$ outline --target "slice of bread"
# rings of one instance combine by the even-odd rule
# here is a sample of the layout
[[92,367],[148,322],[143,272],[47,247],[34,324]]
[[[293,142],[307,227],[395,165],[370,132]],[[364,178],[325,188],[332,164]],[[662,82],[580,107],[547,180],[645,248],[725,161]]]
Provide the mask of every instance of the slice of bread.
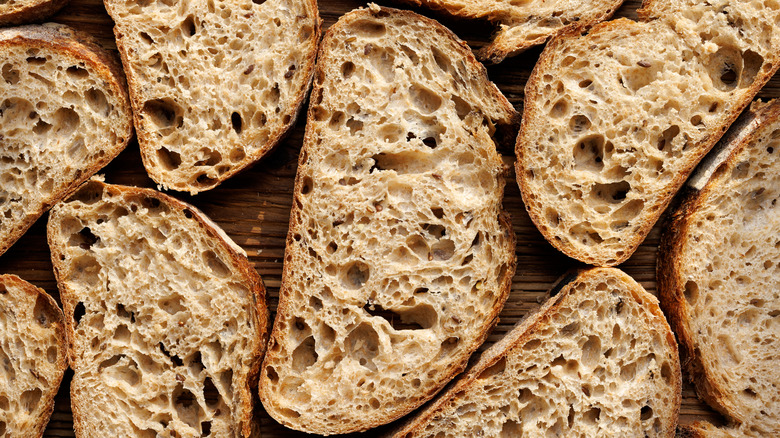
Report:
[[300,156],[277,316],[261,374],[260,397],[269,414],[287,427],[325,435],[363,430],[393,421],[425,402],[465,366],[469,355],[485,340],[507,298],[515,266],[514,235],[501,207],[505,170],[492,137],[498,125],[515,123],[516,112],[489,79],[464,42],[438,23],[410,12],[373,6],[347,13],[329,30],[322,43],[303,147]]
[[753,435],[780,436],[780,375],[778,371],[780,350],[780,204],[780,100],[767,103],[756,102],[690,179],[684,201],[676,212],[663,239],[658,260],[658,277],[661,300],[680,341],[684,362],[701,398]]
[[681,375],[676,342],[655,298],[625,273],[614,268],[594,268],[564,277],[548,294],[548,299],[540,309],[529,315],[501,340],[483,353],[480,359],[443,394],[400,428],[394,437],[462,437],[471,436],[504,437],[532,436],[645,437],[674,437],[681,396]]
[[14,275],[0,275],[0,437],[41,437],[54,408],[54,399],[67,366],[66,345],[63,313],[54,300],[47,293]]
[[670,9],[657,20],[648,15],[643,23],[620,19],[598,25],[587,34],[573,33],[556,38],[547,45],[526,86],[523,122],[517,143],[517,177],[529,215],[548,241],[569,256],[593,265],[615,265],[627,260],[643,240],[689,174],[780,65],[780,27],[770,25],[780,18],[780,11],[760,2],[720,2],[707,2],[674,12]]
[[119,154],[132,136],[131,112],[119,63],[89,37],[61,25],[49,24],[0,29],[0,75],[0,191],[0,254],[4,253],[44,212]]
[[69,0],[4,0],[0,5],[0,26],[16,25],[45,20],[47,18],[53,15],[69,3]]
[[311,81],[320,34],[320,22],[316,0],[219,0],[131,2],[120,0],[105,0],[106,9],[115,21],[115,36],[127,75],[140,147],[144,164],[151,178],[164,187],[194,194],[214,187],[267,154],[281,139],[294,123]]
[[509,57],[517,55],[529,48],[543,43],[554,36],[576,28],[583,29],[610,18],[617,8],[622,4],[624,0],[596,0],[574,1],[570,0],[524,1],[476,0],[401,0],[412,5],[426,7],[458,18],[488,20],[499,25],[492,41],[478,51],[476,55],[479,59],[492,63],[498,63]]
[[71,366],[74,370],[71,391],[74,427],[79,437],[127,436],[142,437],[167,436],[249,436],[252,411],[252,392],[266,341],[268,321],[263,284],[242,250],[218,227],[194,207],[153,190],[105,184],[93,179],[52,210],[48,226],[48,239],[57,280],[65,310]]

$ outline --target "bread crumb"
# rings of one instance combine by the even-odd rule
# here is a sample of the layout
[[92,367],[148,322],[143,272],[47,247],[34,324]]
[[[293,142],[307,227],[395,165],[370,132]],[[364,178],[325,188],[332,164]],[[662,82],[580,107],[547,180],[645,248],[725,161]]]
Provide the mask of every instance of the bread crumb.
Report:
[[368,6],[369,10],[373,13],[378,13],[381,11],[381,7],[375,3],[371,2],[373,3],[369,3]]

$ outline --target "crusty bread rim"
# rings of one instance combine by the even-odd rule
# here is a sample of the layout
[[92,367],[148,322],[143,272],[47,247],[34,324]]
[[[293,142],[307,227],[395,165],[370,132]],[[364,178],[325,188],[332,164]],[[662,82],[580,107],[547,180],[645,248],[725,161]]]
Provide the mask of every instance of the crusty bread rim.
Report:
[[[347,14],[349,20],[356,20],[368,14],[380,16],[391,14],[425,22],[431,27],[443,32],[452,38],[453,42],[471,54],[469,46],[450,30],[436,21],[410,11],[384,7],[373,4],[368,8],[358,8],[341,17],[338,22],[331,26],[326,32],[319,47],[317,59],[321,60],[325,52],[329,47],[334,34],[344,23],[343,19]],[[291,247],[295,241],[294,236],[302,225],[295,220],[297,211],[301,210],[301,202],[300,198],[304,183],[301,169],[305,167],[309,146],[315,143],[315,133],[308,128],[315,117],[314,105],[309,105],[305,135],[299,156],[293,192],[294,196],[285,248]],[[510,292],[517,261],[517,256],[513,252],[513,257],[497,292],[497,305],[487,317],[483,330],[476,338],[472,353],[483,343],[498,322],[498,317]],[[360,430],[365,430],[383,425],[402,417],[431,399],[445,387],[446,383],[462,372],[468,364],[468,358],[459,364],[454,364],[452,371],[443,377],[437,390],[424,394],[417,403],[403,405],[396,415],[387,418],[375,417],[368,418]],[[504,105],[506,111],[511,115],[506,124],[511,126],[515,124],[519,115],[493,82],[488,79],[486,68],[473,57],[465,56],[464,61],[477,71],[481,79],[487,83],[496,100]],[[293,268],[286,257],[284,261],[276,315],[286,313],[289,306],[288,279]],[[512,249],[517,245],[509,214],[502,210],[498,217],[499,223],[510,240],[508,244]],[[271,405],[267,395],[260,384],[259,396],[263,405]],[[269,338],[269,349],[280,328],[273,323],[273,330]],[[321,89],[321,85],[315,81],[311,93],[315,97]],[[284,419],[273,417],[286,427],[299,429]],[[326,74],[318,61],[315,77]],[[265,375],[265,359],[261,371],[261,383]],[[269,409],[269,415],[273,416]]]
[[[600,277],[606,273],[613,273],[624,281],[637,287],[626,290],[636,298],[644,300],[655,300],[655,298],[643,289],[633,278],[616,268],[596,268],[573,270],[560,277],[544,296],[544,303],[524,316],[506,335],[482,353],[478,360],[445,391],[439,397],[401,425],[399,429],[391,435],[395,438],[409,438],[424,428],[433,418],[438,411],[454,398],[466,392],[482,372],[494,365],[502,358],[506,356],[513,347],[522,343],[533,335],[537,327],[549,315],[553,314],[562,304],[563,300],[571,291],[573,283],[581,281],[589,277]],[[676,425],[680,407],[682,382],[679,362],[675,360],[672,365],[677,390],[674,395],[674,410],[670,429],[666,431],[666,436],[672,436]],[[667,325],[665,336],[668,346],[673,352],[673,357],[677,358],[677,343],[671,330]],[[665,323],[666,319],[658,306],[649,306],[648,311]]]
[[[700,157],[689,166],[673,176],[667,190],[661,192],[656,203],[644,205],[643,212],[652,211],[652,207],[659,206],[624,243],[626,249],[622,257],[616,257],[614,263],[605,263],[592,256],[585,254],[573,254],[574,250],[560,241],[546,228],[543,214],[531,207],[525,202],[530,191],[525,172],[524,149],[530,145],[525,136],[529,119],[540,120],[541,118],[534,113],[530,105],[524,105],[520,131],[518,135],[515,148],[517,159],[515,164],[517,181],[529,216],[536,227],[549,243],[564,254],[588,264],[600,266],[616,266],[628,260],[638,248],[670,203],[675,195],[702,158],[713,148],[715,144],[752,100],[753,96],[762,88],[780,67],[780,62],[776,62],[768,72],[759,71],[753,82],[748,88],[744,101],[736,103],[733,109],[724,116],[726,122],[716,131],[712,131],[698,144],[689,146],[699,151]],[[580,29],[574,29],[560,34],[551,40],[544,49],[527,82],[525,89],[525,98],[537,95],[541,77],[547,69],[550,59],[565,39],[579,37],[584,35]],[[625,18],[620,18],[595,25],[589,32],[596,32],[604,29],[619,28],[634,21]],[[652,21],[645,10],[638,10],[640,22]],[[645,0],[645,5],[653,0]]]
[[42,437],[54,409],[56,395],[65,371],[68,367],[66,347],[66,341],[64,315],[62,311],[55,301],[48,293],[15,275],[11,274],[0,275],[0,285],[5,284],[13,284],[28,295],[36,295],[35,301],[39,297],[43,299],[59,319],[50,322],[54,327],[57,334],[57,344],[58,352],[57,361],[55,365],[58,372],[58,378],[48,383],[52,386],[52,391],[43,393],[41,397],[41,404],[45,407],[41,410],[41,414],[36,420],[37,430],[34,430],[32,436],[38,438]]
[[[295,125],[303,104],[309,94],[314,76],[318,50],[322,35],[322,20],[319,15],[317,0],[300,0],[308,2],[314,15],[313,33],[311,37],[314,41],[315,49],[304,65],[297,68],[297,71],[303,71],[306,78],[306,84],[291,107],[292,111],[290,121],[274,136],[270,136],[266,141],[268,146],[246,156],[241,163],[231,166],[231,169],[216,177],[212,185],[196,189],[188,184],[190,195],[213,189],[234,175],[249,168],[262,158],[270,154],[290,133],[291,129]],[[142,127],[142,120],[140,116],[142,108],[141,97],[134,87],[129,87],[129,92],[133,123],[137,128],[137,136],[143,164],[150,178],[160,185],[167,185],[163,177],[154,166],[151,155],[155,151],[146,145],[153,143],[149,135]],[[118,25],[114,24],[115,40],[123,67],[131,66],[127,53],[133,49],[125,47],[123,34]],[[128,84],[134,84],[138,81],[132,68],[124,68]],[[107,4],[112,0],[102,0],[109,11]],[[168,188],[184,192],[184,188],[177,189],[173,187]]]
[[57,12],[70,2],[70,0],[34,0],[32,4],[26,5],[14,12],[10,13],[0,14],[0,26],[17,25],[45,20]]
[[[7,47],[16,46],[41,47],[55,51],[74,59],[74,62],[83,62],[99,73],[102,79],[116,97],[122,107],[120,110],[130,114],[130,107],[124,75],[118,61],[89,35],[62,25],[45,24],[24,26],[15,28],[0,29],[0,51]],[[61,200],[69,196],[85,181],[115,158],[127,145],[133,134],[133,125],[129,122],[123,133],[119,132],[119,146],[114,154],[108,153],[91,166],[84,168],[74,181],[60,193],[54,193],[44,202],[36,213],[23,221],[17,232],[12,233],[6,241],[0,241],[0,255],[7,251],[33,224],[41,215]]]
[[[210,219],[196,207],[155,190],[128,186],[107,184],[94,178],[79,187],[79,190],[91,184],[96,184],[113,195],[136,195],[150,197],[179,210],[191,213],[192,217],[208,237],[220,243],[227,250],[231,262],[239,269],[239,273],[233,275],[247,278],[250,292],[255,305],[257,320],[257,336],[259,340],[257,348],[251,354],[255,359],[247,375],[244,401],[244,417],[240,418],[243,436],[249,436],[252,416],[252,389],[256,384],[268,336],[269,314],[266,303],[266,291],[261,278],[248,260],[245,253]],[[76,369],[74,345],[75,345],[75,305],[74,291],[69,288],[63,273],[67,268],[63,263],[65,256],[56,242],[56,221],[59,214],[59,207],[52,211],[47,227],[47,239],[50,250],[54,272],[63,305],[67,329],[66,334],[68,349],[68,358],[71,368]],[[77,436],[85,436],[82,423],[89,414],[88,412],[81,412],[79,404],[71,403],[73,412],[73,425]],[[75,400],[76,396],[71,389],[71,398]]]
[[683,253],[686,242],[685,238],[693,224],[693,216],[710,194],[717,191],[719,183],[723,180],[729,178],[729,172],[737,163],[737,159],[742,151],[761,136],[763,128],[780,121],[780,100],[775,100],[765,104],[757,102],[738,122],[708,158],[712,157],[715,161],[697,171],[703,174],[703,184],[696,187],[691,184],[685,186],[680,206],[671,214],[669,224],[661,239],[657,261],[657,274],[658,290],[661,304],[680,342],[682,364],[690,380],[695,384],[698,394],[712,407],[729,418],[741,422],[745,416],[738,410],[726,403],[722,390],[711,385],[711,374],[702,361],[689,324],[689,306],[684,296],[685,282],[682,275]]

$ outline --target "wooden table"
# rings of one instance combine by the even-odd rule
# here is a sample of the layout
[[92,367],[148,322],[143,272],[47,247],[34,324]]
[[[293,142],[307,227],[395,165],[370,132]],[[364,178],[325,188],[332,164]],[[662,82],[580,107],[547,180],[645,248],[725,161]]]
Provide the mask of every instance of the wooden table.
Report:
[[[286,141],[260,163],[211,191],[192,197],[173,192],[174,196],[196,205],[219,224],[248,254],[250,260],[261,275],[268,290],[271,309],[275,310],[278,299],[284,249],[298,153],[302,142],[305,116],[300,121]],[[510,296],[501,315],[501,321],[489,339],[489,345],[511,328],[515,322],[530,310],[556,278],[577,263],[553,249],[533,226],[523,206],[513,174],[507,181],[504,205],[511,216],[518,243],[517,248],[518,266]],[[0,273],[14,273],[42,288],[59,300],[59,296],[53,274],[44,232],[48,215],[44,215],[7,253],[0,257]],[[74,0],[51,21],[65,23],[92,34],[107,48],[116,51],[112,30],[112,23],[100,0]],[[534,48],[520,56],[488,69],[490,77],[518,109],[522,110],[524,85],[542,49]],[[635,254],[620,267],[638,281],[650,292],[656,292],[655,265],[658,241],[665,221],[664,216]],[[134,140],[126,150],[102,171],[108,182],[148,187],[156,186],[147,176],[141,162],[137,144]],[[68,371],[56,399],[55,411],[44,436],[73,436],[69,394],[69,383],[72,372]],[[722,423],[722,418],[698,399],[691,385],[685,384],[679,423],[687,424],[698,418]],[[465,23],[437,17],[475,48],[484,44],[492,29],[488,23]],[[326,28],[335,22],[342,14],[363,4],[353,0],[320,0],[320,12]],[[281,427],[259,408],[261,427],[264,437],[304,436]],[[758,95],[764,98],[780,96],[780,79],[774,78]],[[616,15],[635,18],[639,0],[628,0]],[[502,151],[508,163],[513,161],[512,151]],[[377,436],[376,432],[367,432],[364,436]]]

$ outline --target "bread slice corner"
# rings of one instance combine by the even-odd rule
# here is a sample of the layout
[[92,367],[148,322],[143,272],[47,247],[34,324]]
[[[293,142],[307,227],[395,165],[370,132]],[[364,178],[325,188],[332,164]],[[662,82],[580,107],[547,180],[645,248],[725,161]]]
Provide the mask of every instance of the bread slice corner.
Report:
[[0,275],[0,361],[3,365],[0,371],[0,434],[7,436],[41,437],[54,409],[54,398],[57,393],[67,365],[67,349],[63,314],[55,300],[44,291],[14,275]]

